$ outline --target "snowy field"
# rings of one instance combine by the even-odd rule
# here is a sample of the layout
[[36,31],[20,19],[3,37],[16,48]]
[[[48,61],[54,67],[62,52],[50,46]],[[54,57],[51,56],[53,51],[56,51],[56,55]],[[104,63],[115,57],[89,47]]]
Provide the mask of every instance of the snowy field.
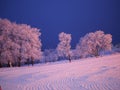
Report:
[[13,68],[0,68],[0,84],[2,88],[2,90],[120,90],[120,54],[116,54],[116,55],[107,56],[95,58],[90,58],[78,60],[75,60],[70,63],[68,61],[64,61],[52,63],[43,64],[39,64],[32,67],[33,66],[26,66],[18,68],[19,67]]

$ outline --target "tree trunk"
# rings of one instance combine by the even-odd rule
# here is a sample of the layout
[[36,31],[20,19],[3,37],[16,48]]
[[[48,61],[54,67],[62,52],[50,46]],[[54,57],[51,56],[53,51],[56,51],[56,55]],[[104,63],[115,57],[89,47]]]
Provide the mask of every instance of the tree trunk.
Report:
[[18,67],[22,66],[21,65],[21,57],[19,57],[18,60]]
[[2,68],[2,63],[0,61],[0,68]]
[[0,85],[0,90],[2,90],[1,86]]
[[29,65],[30,61],[29,63],[29,57],[27,60],[28,67]]
[[31,57],[31,61],[32,67],[34,64],[34,59],[35,58]]
[[71,62],[71,56],[70,55],[68,56],[69,62]]
[[12,66],[12,64],[10,60],[9,64],[11,68]]
[[10,62],[8,59],[7,67],[10,67],[9,61]]
[[34,61],[32,60],[31,59],[32,67],[34,65]]
[[96,46],[95,57],[98,57],[99,56],[100,48],[99,46]]

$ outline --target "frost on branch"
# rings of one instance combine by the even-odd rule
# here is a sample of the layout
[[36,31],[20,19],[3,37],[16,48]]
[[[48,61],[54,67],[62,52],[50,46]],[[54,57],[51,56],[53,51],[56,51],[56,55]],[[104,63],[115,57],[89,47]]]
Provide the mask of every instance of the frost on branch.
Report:
[[57,47],[57,49],[59,56],[66,57],[70,58],[70,52],[71,44],[70,46],[71,40],[71,34],[67,34],[63,32],[62,31],[59,35],[59,41],[60,41]]
[[6,19],[0,19],[0,63],[7,63],[12,62],[14,64],[20,65],[20,63],[25,61],[27,59],[35,60],[36,59],[40,59],[41,55],[41,47],[42,45],[40,40],[39,39],[40,35],[41,36],[40,30],[36,28],[32,28],[32,27],[26,24],[19,24],[13,23]]
[[112,35],[110,34],[104,34],[104,32],[102,31],[97,31],[93,33],[89,33],[87,34],[83,37],[82,37],[76,47],[77,52],[78,52],[81,57],[85,57],[86,55],[90,55],[99,56],[100,51],[102,51],[111,50],[112,44],[111,46],[112,40]]

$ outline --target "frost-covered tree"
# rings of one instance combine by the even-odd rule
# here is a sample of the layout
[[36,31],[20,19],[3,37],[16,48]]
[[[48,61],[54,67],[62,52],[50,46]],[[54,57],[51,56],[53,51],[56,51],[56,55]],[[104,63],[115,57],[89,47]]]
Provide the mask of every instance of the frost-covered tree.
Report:
[[113,51],[117,53],[120,53],[120,43],[119,43],[114,46],[113,47]]
[[76,47],[77,52],[79,53],[81,57],[85,57],[86,55],[90,55],[99,56],[100,51],[111,50],[112,44],[111,45],[112,41],[112,35],[110,34],[106,34],[102,31],[97,31],[93,33],[89,33],[87,34],[83,37],[82,37]]
[[54,62],[58,60],[58,55],[56,49],[45,49],[44,54],[44,61],[47,62]]
[[70,46],[71,40],[71,34],[67,34],[63,32],[62,31],[59,35],[59,41],[60,41],[57,47],[58,55],[60,56],[69,58],[70,62],[71,61],[70,56],[70,52],[71,44]]
[[18,65],[19,67],[21,62],[25,62],[23,61],[29,59],[33,61],[33,60],[40,59],[41,55],[41,49],[42,43],[41,45],[41,40],[39,39],[41,34],[39,29],[35,28],[33,28],[30,26],[26,24],[19,24],[13,23],[6,19],[0,19],[0,63],[8,63],[10,66],[10,63],[13,63]]

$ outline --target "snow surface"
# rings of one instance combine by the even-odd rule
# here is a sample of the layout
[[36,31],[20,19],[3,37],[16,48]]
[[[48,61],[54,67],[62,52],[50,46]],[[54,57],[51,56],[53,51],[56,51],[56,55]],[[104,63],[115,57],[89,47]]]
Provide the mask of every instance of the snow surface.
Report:
[[32,67],[32,66],[19,67],[11,68],[0,68],[0,83],[2,90],[120,90],[120,54],[116,54],[116,55],[107,56],[95,58],[89,58],[85,59],[75,60],[70,63],[67,61],[57,62],[53,63],[41,64],[36,65]]

